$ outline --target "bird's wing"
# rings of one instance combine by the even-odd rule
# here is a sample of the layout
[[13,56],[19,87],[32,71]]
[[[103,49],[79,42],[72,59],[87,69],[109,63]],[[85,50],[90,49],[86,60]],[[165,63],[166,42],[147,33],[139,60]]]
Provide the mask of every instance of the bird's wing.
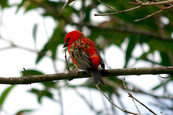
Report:
[[92,60],[88,52],[83,51],[88,48],[88,46],[82,43],[76,42],[75,42],[73,43],[72,44],[70,48],[70,54],[76,63],[76,65],[80,67],[80,68],[84,70],[88,73],[90,73],[90,69],[94,67],[93,66]]
[[90,73],[89,68],[90,70],[93,66],[91,58],[88,52],[85,52],[79,49],[70,49],[70,53],[72,57],[76,63],[76,65],[80,67],[80,68],[84,70],[88,73]]
[[[96,43],[89,39],[85,37],[83,37],[80,39],[79,40],[84,42],[81,43],[86,44],[92,47],[96,47]],[[101,56],[99,51],[96,49],[95,49],[97,53],[97,54],[99,57],[101,66],[104,71],[105,69],[105,65],[103,60]]]

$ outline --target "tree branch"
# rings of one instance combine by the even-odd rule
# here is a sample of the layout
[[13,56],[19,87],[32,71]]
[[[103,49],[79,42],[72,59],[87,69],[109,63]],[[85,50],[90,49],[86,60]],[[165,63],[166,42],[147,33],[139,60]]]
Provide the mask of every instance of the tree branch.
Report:
[[[83,71],[79,71],[78,73],[74,72],[64,73],[51,74],[43,75],[31,75],[29,78],[28,76],[22,77],[0,77],[0,84],[28,84],[42,82],[46,82],[56,80],[69,80],[77,78],[86,78],[90,77],[90,75]],[[103,70],[99,70],[100,74],[104,77],[111,76],[130,75],[137,75],[152,74],[156,75],[157,74],[173,74],[173,66],[168,66],[170,67],[163,67],[145,68],[135,68],[117,69],[108,69],[104,71]]]
[[[138,5],[138,6],[128,9],[120,11],[116,11],[111,7],[107,5],[99,0],[98,1],[103,4],[110,9],[116,12],[110,13],[105,13],[99,14],[95,14],[95,16],[99,16],[108,15],[116,14],[128,12],[139,8],[142,6],[150,6],[154,5],[160,8],[161,10],[158,11],[146,16],[146,17],[139,19],[134,20],[135,22],[143,20],[153,16],[159,13],[172,8],[173,6],[172,7],[173,0],[170,0],[158,2],[159,1],[153,2],[148,2],[144,3],[140,0],[135,0],[135,4],[134,2],[129,2],[129,4],[133,4]],[[163,4],[167,4],[170,6],[166,7],[160,7],[157,5],[162,5]]]
[[[129,27],[130,28],[124,27],[103,27],[95,26],[90,23],[76,23],[69,19],[65,17],[61,14],[62,15],[58,16],[59,13],[54,6],[49,7],[44,4],[40,2],[38,2],[35,0],[30,0],[33,2],[38,5],[38,6],[43,8],[47,10],[50,13],[55,15],[52,16],[56,19],[60,19],[60,18],[67,22],[69,24],[77,26],[87,26],[89,28],[94,28],[102,30],[116,31],[121,32],[125,32],[144,35],[151,37],[154,37],[156,39],[164,39],[160,36],[158,34],[158,33],[153,32],[145,30],[139,28],[135,28],[133,29]],[[172,37],[168,37],[164,38],[165,39],[171,41],[173,41],[171,38]]]
[[[137,101],[140,104],[145,107],[145,108],[155,115],[158,115],[152,110],[140,101],[133,96],[127,88],[125,84],[125,78],[123,78],[123,85],[124,85],[124,87],[128,94],[129,94],[129,97],[131,97],[133,102],[133,101],[140,115],[141,114],[138,107],[137,107],[136,103],[134,102]],[[136,100],[134,101],[134,100]]]
[[136,22],[146,19],[155,15],[159,13],[164,11],[173,7],[173,5],[168,6],[170,7],[166,7],[158,11],[148,15],[146,17],[139,19],[134,20],[134,22]]
[[140,5],[141,6],[145,6],[158,5],[168,4],[173,3],[173,0],[165,0],[167,1],[163,1],[149,2],[144,3],[141,1],[136,2],[138,1],[135,2],[137,3],[131,2],[129,2],[129,4]]
[[120,107],[114,103],[113,102],[102,90],[97,86],[99,85],[96,85],[97,88],[103,95],[111,104],[120,110],[126,113],[132,114],[135,115],[140,115],[137,113],[135,113],[124,109]]
[[118,11],[111,13],[105,13],[97,14],[93,14],[96,16],[100,16],[111,15],[123,13],[127,12],[140,8],[142,6],[138,6],[128,9],[120,11]]

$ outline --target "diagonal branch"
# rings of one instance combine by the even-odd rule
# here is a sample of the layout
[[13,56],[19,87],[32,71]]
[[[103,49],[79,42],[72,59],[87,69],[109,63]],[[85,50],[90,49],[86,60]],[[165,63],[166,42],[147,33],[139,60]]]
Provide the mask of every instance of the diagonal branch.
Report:
[[[173,4],[173,0],[162,1],[150,2],[143,3],[141,0],[135,0],[135,4],[134,2],[129,2],[129,4],[131,4],[138,5],[138,6],[128,9],[120,11],[116,11],[111,7],[107,5],[99,0],[98,1],[103,4],[110,9],[116,12],[110,13],[105,13],[99,14],[95,14],[95,16],[99,16],[108,15],[116,14],[123,13],[138,9],[139,8],[142,6],[150,6],[154,5],[160,8],[161,10],[158,11],[146,16],[146,17],[140,19],[134,20],[135,22],[143,20],[153,16],[164,11],[172,8],[173,7],[172,2]],[[168,7],[164,7],[164,8],[157,6],[159,5],[163,5],[164,4],[168,4],[169,6]]]
[[159,13],[164,11],[173,7],[173,5],[170,5],[170,6],[162,9],[158,11],[148,15],[146,17],[139,19],[134,20],[134,22],[136,22],[146,19],[155,15]]
[[116,12],[119,10],[116,10],[103,2],[100,0],[98,0],[98,1],[110,9]]
[[148,2],[144,3],[141,1],[136,2],[138,1],[134,2],[136,3],[132,2],[129,2],[129,4],[131,4],[143,6],[156,5],[160,5],[173,3],[173,0],[165,0],[167,1],[162,1],[152,2]]
[[[90,75],[83,71],[81,71],[77,73],[76,72],[62,73],[53,74],[41,75],[31,75],[29,78],[28,76],[22,77],[0,77],[0,84],[28,84],[42,82],[46,82],[56,80],[69,80],[79,78],[86,78],[90,77]],[[108,69],[104,71],[102,70],[99,71],[103,77],[112,76],[129,75],[137,75],[152,74],[156,75],[157,74],[173,74],[173,66],[168,66],[170,67],[162,67],[144,68],[135,68],[117,69]]]
[[[156,113],[144,104],[133,96],[129,91],[126,86],[125,83],[125,78],[123,78],[123,84],[125,89],[129,95],[129,97],[131,97],[133,101],[135,100],[136,101],[143,106],[148,110],[155,115],[158,115]],[[140,114],[141,114],[135,102],[134,102],[137,109],[139,113]]]
[[108,97],[96,84],[97,89],[102,93],[105,98],[107,98],[108,101],[117,108],[122,111],[126,113],[132,114],[135,115],[140,115],[137,113],[135,113],[124,109],[120,107],[114,103],[113,102],[109,97],[108,99]]
[[118,11],[111,13],[105,13],[99,14],[95,14],[95,16],[101,16],[110,15],[123,13],[127,12],[140,8],[142,6],[138,6],[128,9],[120,11]]

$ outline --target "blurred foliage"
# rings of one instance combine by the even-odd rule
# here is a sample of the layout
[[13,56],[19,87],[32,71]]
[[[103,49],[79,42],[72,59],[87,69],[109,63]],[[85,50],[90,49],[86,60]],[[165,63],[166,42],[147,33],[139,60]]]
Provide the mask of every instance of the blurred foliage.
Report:
[[8,87],[2,92],[4,93],[0,94],[0,111],[2,109],[4,102],[12,89],[13,89],[15,85],[12,85]]
[[[173,38],[171,38],[171,34],[173,34],[173,10],[171,9],[166,11],[144,20],[137,22],[132,21],[146,16],[159,10],[159,8],[155,6],[150,6],[142,7],[138,9],[128,12],[115,15],[108,16],[109,20],[100,22],[93,21],[91,12],[95,9],[98,13],[102,13],[99,9],[99,7],[106,10],[103,12],[114,12],[109,9],[104,7],[99,1],[95,0],[81,0],[81,8],[75,8],[74,5],[77,0],[70,4],[65,7],[60,15],[59,14],[62,9],[63,5],[65,4],[64,0],[52,1],[54,0],[22,0],[22,2],[18,4],[13,5],[9,5],[7,0],[0,0],[1,10],[10,7],[17,6],[16,14],[21,8],[24,8],[26,13],[32,10],[41,8],[44,11],[40,14],[44,17],[50,16],[57,22],[57,26],[54,30],[52,35],[44,46],[38,54],[36,61],[36,65],[41,61],[48,51],[50,51],[52,60],[56,60],[58,56],[57,51],[57,46],[64,43],[64,39],[66,32],[65,28],[70,25],[81,31],[85,33],[89,33],[87,37],[88,37],[94,41],[98,41],[98,49],[104,53],[105,49],[111,45],[117,45],[122,50],[121,44],[128,40],[127,49],[124,51],[125,55],[125,63],[124,67],[134,67],[129,64],[129,60],[133,58],[137,61],[141,60],[152,63],[153,65],[168,66],[173,65]],[[56,85],[59,83],[55,82],[40,83],[44,88],[41,90],[34,88],[28,91],[37,95],[39,104],[41,102],[42,97],[47,97],[55,101],[53,94],[49,89],[54,89],[61,88]],[[110,98],[114,95],[121,97],[120,93],[116,90],[123,89],[124,91],[122,84],[122,80],[115,76],[107,78],[112,81],[120,87],[115,87],[107,83],[106,87],[102,87],[103,91],[108,93]],[[102,0],[103,2],[119,11],[127,9],[134,7],[134,5],[128,4],[129,0]],[[132,54],[137,44],[143,49],[143,44],[147,44],[149,47],[149,51],[145,52],[138,57],[133,57]],[[98,90],[94,86],[89,79],[87,82],[79,86],[73,86],[68,84],[68,82],[65,82],[65,85],[72,88],[79,87],[85,87]],[[147,55],[151,54],[154,55],[154,51],[158,51],[160,53],[161,63],[154,60],[150,60]],[[130,85],[135,89],[131,91],[141,94],[155,97],[156,98],[161,98],[150,94],[141,90],[141,89],[136,87],[132,84],[128,83]],[[160,88],[164,85],[164,89],[167,88],[168,83],[172,83],[173,79],[170,79],[165,82],[160,84],[150,89],[154,91]],[[8,93],[12,88],[14,86],[11,86],[5,90],[1,96],[0,100],[1,100],[0,106],[2,106],[4,100]],[[44,73],[34,69],[32,70],[27,70],[27,73],[31,75],[39,75]],[[35,24],[33,28],[33,36],[34,42],[36,42],[37,26],[39,25]],[[169,24],[163,23],[162,17],[169,19]],[[170,107],[164,108],[168,111],[172,111],[173,107],[168,105],[165,105]],[[27,109],[20,112],[31,112],[32,110]],[[22,76],[26,76],[26,72],[22,71]],[[71,64],[69,64],[71,68],[75,67]],[[166,98],[169,100],[172,98]],[[100,18],[99,16],[96,18]]]
[[31,109],[27,109],[25,110],[21,110],[14,115],[22,115],[28,113],[35,111]]

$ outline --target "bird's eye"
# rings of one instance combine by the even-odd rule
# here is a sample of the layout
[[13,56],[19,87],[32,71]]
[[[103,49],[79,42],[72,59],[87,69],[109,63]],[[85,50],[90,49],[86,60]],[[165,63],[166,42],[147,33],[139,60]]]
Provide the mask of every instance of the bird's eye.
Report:
[[67,41],[65,42],[68,42],[70,38],[71,37],[67,38]]

